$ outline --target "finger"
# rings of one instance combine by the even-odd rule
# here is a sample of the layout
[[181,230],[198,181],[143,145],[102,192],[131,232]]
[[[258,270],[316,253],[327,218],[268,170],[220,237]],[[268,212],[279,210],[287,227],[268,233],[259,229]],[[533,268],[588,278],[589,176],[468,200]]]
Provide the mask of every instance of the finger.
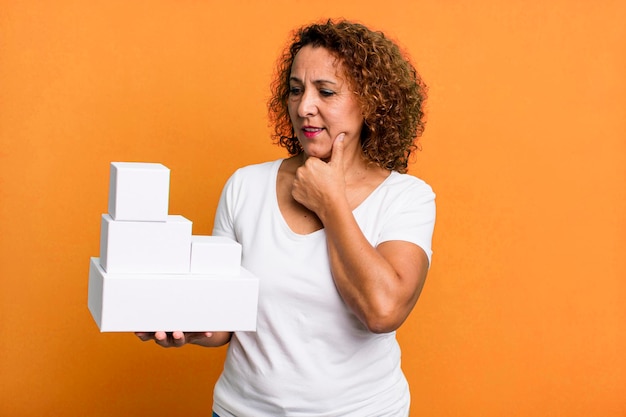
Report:
[[154,338],[154,334],[153,333],[145,332],[135,332],[135,334],[140,340],[145,342],[146,341],[152,340]]
[[176,331],[172,333],[172,339],[174,346],[181,346],[185,344],[185,334],[180,331]]
[[330,162],[341,163],[343,162],[344,147],[344,143],[345,133],[340,133],[336,138],[333,143],[332,151],[331,155]]
[[170,341],[167,333],[165,332],[155,332],[154,335],[154,340],[157,345],[164,347],[170,347]]
[[184,334],[185,340],[185,344],[197,344],[198,342],[203,343],[201,342],[205,339],[211,338],[213,336],[213,332],[192,332],[190,333],[186,333]]
[[174,332],[165,332],[161,331],[155,333],[154,339],[156,344],[160,346],[168,348],[171,347],[178,347],[184,345],[184,339],[175,339],[173,333]]

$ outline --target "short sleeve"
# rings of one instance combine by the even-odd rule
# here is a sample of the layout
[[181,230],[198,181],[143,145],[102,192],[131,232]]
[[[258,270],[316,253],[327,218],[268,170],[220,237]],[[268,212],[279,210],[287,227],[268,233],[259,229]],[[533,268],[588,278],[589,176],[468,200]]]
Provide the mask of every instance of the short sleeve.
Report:
[[413,243],[423,249],[427,256],[430,264],[432,256],[432,238],[436,216],[435,195],[430,186],[424,182],[416,179],[411,185],[403,190],[400,194],[395,196],[394,200],[388,208],[385,218],[385,223],[380,231],[379,242],[394,240],[401,240]]
[[235,174],[229,178],[224,187],[221,194],[216,211],[213,230],[212,234],[215,236],[221,236],[230,238],[236,240],[236,235],[234,227],[234,217],[233,213],[235,189]]

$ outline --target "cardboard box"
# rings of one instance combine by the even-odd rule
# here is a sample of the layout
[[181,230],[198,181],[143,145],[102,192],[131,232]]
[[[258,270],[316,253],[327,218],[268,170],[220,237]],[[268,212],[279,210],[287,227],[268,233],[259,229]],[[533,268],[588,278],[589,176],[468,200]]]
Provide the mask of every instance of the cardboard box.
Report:
[[256,331],[256,325],[259,285],[258,278],[245,269],[240,268],[240,274],[228,276],[203,274],[112,274],[104,271],[98,258],[92,257],[90,264],[88,295],[88,307],[101,332],[170,331]]
[[231,275],[239,273],[241,262],[242,249],[241,244],[229,238],[218,236],[193,235],[191,245],[191,258],[190,273],[201,273]]
[[108,212],[114,220],[139,221],[165,221],[168,215],[170,170],[162,164],[154,163],[112,162],[110,166],[110,178],[109,189]]
[[109,273],[188,273],[190,269],[192,222],[180,215],[169,215],[166,222],[121,221],[113,220],[109,214],[103,214],[101,222],[100,247],[100,262],[105,271]]

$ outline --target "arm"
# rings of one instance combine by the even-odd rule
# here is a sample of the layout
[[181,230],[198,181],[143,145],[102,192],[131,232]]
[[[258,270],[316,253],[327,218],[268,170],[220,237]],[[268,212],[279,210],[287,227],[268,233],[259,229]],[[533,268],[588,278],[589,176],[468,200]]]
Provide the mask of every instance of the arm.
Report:
[[428,259],[423,250],[415,244],[402,241],[387,241],[375,248],[365,239],[350,210],[337,205],[330,205],[321,217],[325,226],[332,273],[338,290],[344,300],[369,330],[376,333],[383,333],[395,330],[405,321],[417,301],[423,287],[428,269]]
[[331,269],[336,286],[343,299],[356,315],[370,331],[380,333],[396,330],[405,320],[416,303],[424,283],[428,269],[428,259],[425,252],[418,246],[412,243],[398,240],[387,241],[375,247],[370,244],[360,229],[354,217],[347,197],[343,161],[343,142],[336,139],[330,161],[326,163],[316,158],[309,158],[297,173],[292,192],[294,199],[316,213],[324,225],[326,233]]

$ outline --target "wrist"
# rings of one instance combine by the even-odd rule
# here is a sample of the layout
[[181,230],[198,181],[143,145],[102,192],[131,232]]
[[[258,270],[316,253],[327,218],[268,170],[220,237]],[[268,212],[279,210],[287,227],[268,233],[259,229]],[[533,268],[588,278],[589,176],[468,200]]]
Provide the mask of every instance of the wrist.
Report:
[[322,205],[322,206],[318,213],[316,213],[326,228],[327,227],[333,224],[335,220],[340,218],[347,213],[351,212],[347,199],[344,197],[329,199],[328,203]]

